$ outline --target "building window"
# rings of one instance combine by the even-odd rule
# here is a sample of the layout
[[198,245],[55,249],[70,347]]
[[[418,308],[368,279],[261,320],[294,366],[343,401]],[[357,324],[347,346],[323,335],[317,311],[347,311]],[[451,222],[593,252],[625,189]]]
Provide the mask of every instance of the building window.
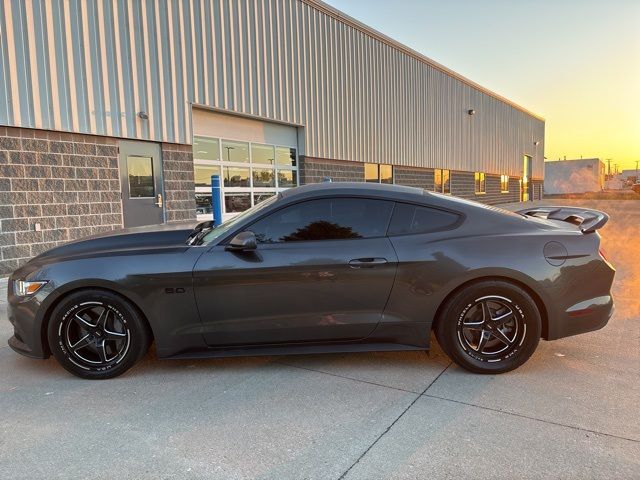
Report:
[[257,163],[269,165],[273,165],[275,157],[274,150],[274,146],[270,145],[252,144],[251,149],[252,162]]
[[196,136],[194,136],[193,146],[196,211],[199,220],[210,220],[212,214],[211,195],[211,175],[220,175],[221,183],[223,216],[232,216],[253,206],[285,189],[298,186],[297,150],[293,147]]
[[392,165],[381,164],[365,163],[365,182],[374,183],[380,183],[393,184],[393,169]]
[[285,147],[276,147],[276,162],[278,166],[296,167],[297,163],[297,157],[295,148]]
[[220,166],[216,165],[208,165],[194,164],[194,179],[196,187],[211,187],[211,175],[220,175],[221,170]]
[[380,165],[380,183],[391,184],[393,184],[393,167],[390,165]]
[[222,144],[222,160],[227,162],[242,163],[249,163],[249,142],[224,141],[223,139]]
[[500,182],[501,193],[509,193],[509,176],[507,175],[501,175]]
[[365,182],[378,183],[379,181],[379,168],[378,164],[365,163]]
[[475,182],[475,193],[478,194],[485,194],[486,192],[486,177],[484,172],[475,172],[474,180]]
[[129,184],[129,194],[130,198],[151,198],[155,197],[155,192],[153,168],[153,160],[151,157],[131,156],[127,156],[127,165]]
[[446,169],[434,169],[434,191],[440,193],[447,194],[451,194],[450,181],[450,170]]

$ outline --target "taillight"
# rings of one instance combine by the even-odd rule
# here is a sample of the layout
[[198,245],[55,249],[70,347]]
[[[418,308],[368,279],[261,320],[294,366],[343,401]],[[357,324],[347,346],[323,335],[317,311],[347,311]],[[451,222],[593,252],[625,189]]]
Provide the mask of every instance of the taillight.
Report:
[[599,249],[599,254],[604,260],[608,262],[608,261],[605,250],[601,247]]

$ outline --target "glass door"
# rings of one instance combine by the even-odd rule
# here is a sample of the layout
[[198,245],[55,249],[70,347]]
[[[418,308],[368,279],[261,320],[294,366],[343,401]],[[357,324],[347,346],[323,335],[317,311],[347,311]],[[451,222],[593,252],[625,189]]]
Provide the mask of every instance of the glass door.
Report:
[[521,201],[528,201],[531,199],[530,188],[531,188],[530,181],[532,170],[532,157],[528,155],[524,155],[523,160],[523,171],[521,183]]

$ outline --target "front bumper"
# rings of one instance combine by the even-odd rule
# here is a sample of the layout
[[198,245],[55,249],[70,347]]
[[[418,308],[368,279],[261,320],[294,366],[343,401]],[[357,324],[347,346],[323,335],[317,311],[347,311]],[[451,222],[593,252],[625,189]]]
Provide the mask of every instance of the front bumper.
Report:
[[12,283],[10,280],[8,290],[8,318],[14,329],[14,335],[9,339],[8,343],[11,348],[18,353],[33,358],[45,359],[49,357],[50,353],[46,341],[46,333],[42,329],[42,319],[39,314],[42,298],[38,294],[34,297],[26,299],[17,298],[12,291]]
[[19,340],[19,338],[14,335],[8,340],[8,344],[12,350],[20,354],[31,358],[44,359],[48,358],[49,355],[45,355],[42,353],[38,354],[33,352],[29,346],[23,342]]

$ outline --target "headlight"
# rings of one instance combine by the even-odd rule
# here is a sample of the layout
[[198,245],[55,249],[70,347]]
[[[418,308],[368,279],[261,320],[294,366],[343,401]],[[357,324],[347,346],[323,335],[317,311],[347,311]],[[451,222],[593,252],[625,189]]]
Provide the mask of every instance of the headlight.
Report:
[[19,280],[14,282],[14,291],[15,295],[22,297],[29,296],[34,294],[42,288],[49,281],[25,281]]

